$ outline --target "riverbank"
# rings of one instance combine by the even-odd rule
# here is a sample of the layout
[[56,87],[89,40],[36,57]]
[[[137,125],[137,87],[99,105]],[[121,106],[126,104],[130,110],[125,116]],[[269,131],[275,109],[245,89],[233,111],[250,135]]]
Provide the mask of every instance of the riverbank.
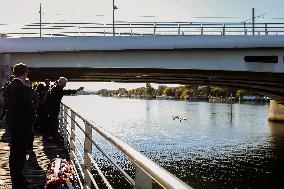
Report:
[[262,104],[271,102],[270,101],[270,99],[266,97],[263,97],[255,96],[252,98],[240,98],[236,99],[235,97],[216,97],[208,96],[210,97],[204,96],[191,96],[184,99],[174,98],[176,97],[170,96],[159,96],[139,95],[111,95],[107,96],[101,95],[99,95],[97,96],[106,97],[121,98],[138,99],[155,100],[153,99],[162,100],[173,100],[180,101],[199,102],[218,103],[257,103]]
[[209,97],[208,100],[209,103],[259,103],[261,104],[266,103],[270,103],[270,99],[265,97],[254,96],[256,97],[252,98],[243,98],[227,97]]

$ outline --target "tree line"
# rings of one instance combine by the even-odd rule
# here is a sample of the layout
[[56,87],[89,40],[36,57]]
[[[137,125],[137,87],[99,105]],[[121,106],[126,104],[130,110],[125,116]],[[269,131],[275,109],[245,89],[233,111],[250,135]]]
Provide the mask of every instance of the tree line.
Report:
[[151,97],[155,98],[160,97],[171,97],[177,99],[184,100],[189,98],[190,97],[208,97],[212,96],[217,97],[228,97],[232,95],[234,97],[239,98],[245,95],[251,94],[251,92],[240,89],[230,87],[212,86],[187,85],[183,86],[173,87],[168,87],[165,85],[159,85],[157,89],[153,88],[150,83],[146,83],[146,86],[128,90],[124,88],[120,88],[115,90],[102,89],[96,92],[97,95],[104,96],[127,96],[131,97],[135,96],[144,97]]

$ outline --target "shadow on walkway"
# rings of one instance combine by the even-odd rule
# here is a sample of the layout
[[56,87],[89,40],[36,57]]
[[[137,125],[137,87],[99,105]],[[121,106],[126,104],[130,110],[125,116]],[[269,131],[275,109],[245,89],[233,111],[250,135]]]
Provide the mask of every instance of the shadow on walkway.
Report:
[[[68,152],[63,147],[63,141],[58,139],[49,138],[40,133],[35,132],[35,137],[33,145],[33,150],[34,151],[30,152],[29,158],[26,162],[23,171],[24,177],[27,182],[28,180],[28,188],[33,189],[43,189],[46,182],[46,178],[47,168],[50,161],[57,156],[61,158],[69,159]],[[8,127],[5,121],[0,120],[0,189],[11,189],[11,182],[9,164],[9,156],[10,150],[9,146],[10,136],[8,132]]]

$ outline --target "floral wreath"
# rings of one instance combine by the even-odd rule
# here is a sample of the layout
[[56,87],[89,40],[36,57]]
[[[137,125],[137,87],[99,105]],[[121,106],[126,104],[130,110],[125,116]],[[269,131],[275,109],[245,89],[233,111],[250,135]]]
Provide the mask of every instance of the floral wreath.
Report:
[[72,162],[65,160],[67,159],[62,159],[57,156],[57,158],[55,158],[48,164],[46,183],[44,189],[81,189],[80,185],[79,184],[79,180],[74,168],[71,163]]

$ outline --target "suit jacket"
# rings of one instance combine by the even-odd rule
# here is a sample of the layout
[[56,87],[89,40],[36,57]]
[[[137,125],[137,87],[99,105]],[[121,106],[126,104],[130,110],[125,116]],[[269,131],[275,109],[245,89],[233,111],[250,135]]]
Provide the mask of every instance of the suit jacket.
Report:
[[60,111],[60,105],[63,95],[63,87],[62,87],[58,85],[54,85],[51,90],[49,94],[47,95],[46,102],[48,110],[48,113],[53,115],[58,116],[58,115]]
[[21,135],[30,136],[32,133],[32,127],[35,115],[34,114],[35,112],[33,108],[31,96],[31,91],[28,87],[24,85],[23,81],[17,78],[16,78],[8,85],[7,90],[7,97],[8,103],[7,110],[8,126],[9,124],[11,134],[16,135]]

